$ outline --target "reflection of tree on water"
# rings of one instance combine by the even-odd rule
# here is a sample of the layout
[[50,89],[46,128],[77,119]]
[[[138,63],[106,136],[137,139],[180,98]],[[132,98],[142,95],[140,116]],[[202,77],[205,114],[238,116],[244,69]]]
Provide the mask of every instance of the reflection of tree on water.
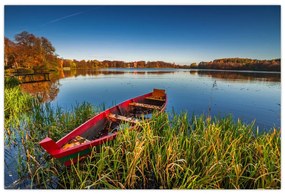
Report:
[[193,75],[198,75],[198,71],[190,71],[190,74]]
[[149,70],[143,71],[136,71],[136,69],[132,69],[128,71],[120,70],[110,70],[92,69],[70,69],[72,70],[67,70],[63,71],[64,75],[64,77],[73,77],[91,75],[91,76],[102,75],[111,75],[130,74],[140,74],[145,75],[146,73],[149,74],[165,74],[174,73],[174,71],[147,71]]
[[147,74],[174,74],[174,71],[154,71],[152,72],[147,72]]
[[247,81],[254,81],[259,80],[257,81],[274,82],[280,82],[281,80],[281,74],[279,73],[264,73],[246,72],[238,72],[220,71],[197,71],[197,72],[199,76],[203,76],[210,77],[214,79],[220,79],[230,81],[242,80]]
[[[128,74],[164,74],[175,73],[172,71],[126,71],[128,72],[122,70],[112,71],[97,69],[72,69],[68,71],[62,70],[58,72],[50,73],[50,81],[27,83],[21,84],[21,89],[35,96],[40,96],[43,102],[53,101],[59,92],[59,79],[64,78],[70,77],[85,76],[114,75],[118,75],[127,73]],[[259,81],[280,82],[282,76],[278,73],[265,73],[243,72],[216,71],[190,71],[191,75],[199,76],[203,76],[210,77],[214,79],[220,79],[230,81],[237,81],[235,80],[245,81],[245,82],[258,80]]]
[[64,73],[64,77],[69,77],[86,76],[94,76],[102,74],[105,75],[119,74],[123,74],[126,72],[120,71],[102,71],[98,69],[70,69],[72,70],[63,71]]
[[54,73],[56,74],[50,74],[50,81],[45,81],[29,83],[25,83],[21,84],[21,89],[24,91],[29,93],[34,96],[38,96],[41,100],[42,102],[46,102],[54,100],[57,95],[59,91],[59,81],[58,81],[63,75],[59,73],[60,74]]
[[41,81],[30,83],[25,83],[21,84],[21,89],[26,92],[31,94],[31,95],[40,97],[40,98],[42,102],[46,102],[53,101],[58,94],[59,92],[59,79],[63,78],[72,77],[76,77],[82,75],[82,76],[91,75],[98,75],[102,74],[106,75],[115,74],[123,74],[126,72],[119,72],[115,71],[111,72],[94,70],[82,69],[71,69],[70,71],[66,71],[60,70],[59,72],[51,73],[50,76],[50,81]]

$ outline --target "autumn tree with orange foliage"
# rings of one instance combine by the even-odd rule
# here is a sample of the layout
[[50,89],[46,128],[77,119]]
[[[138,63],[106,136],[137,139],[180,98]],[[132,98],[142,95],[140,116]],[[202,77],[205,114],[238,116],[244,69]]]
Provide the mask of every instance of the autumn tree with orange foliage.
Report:
[[55,49],[47,38],[43,37],[38,37],[25,31],[15,36],[15,43],[5,37],[5,50],[4,57],[5,69],[13,68],[14,69],[24,68],[25,69],[30,69],[34,71],[53,70],[57,69],[59,65],[59,61],[55,53]]

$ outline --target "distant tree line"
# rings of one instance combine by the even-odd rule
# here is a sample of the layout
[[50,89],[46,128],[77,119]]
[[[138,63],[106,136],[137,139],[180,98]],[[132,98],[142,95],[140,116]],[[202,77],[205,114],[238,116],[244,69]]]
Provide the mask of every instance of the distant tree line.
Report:
[[5,70],[17,70],[25,72],[30,71],[42,71],[57,70],[66,67],[73,69],[82,69],[105,68],[175,68],[180,67],[173,63],[169,63],[161,61],[147,61],[149,62],[141,61],[130,62],[118,61],[112,61],[106,60],[102,61],[94,60],[81,60],[61,59],[55,54],[55,49],[51,43],[47,38],[43,37],[37,37],[34,35],[25,31],[19,34],[15,35],[15,40],[14,42],[5,37],[4,44],[5,44],[4,59],[4,66]]
[[67,68],[66,67],[74,69],[76,68],[81,69],[103,68],[177,68],[180,66],[173,64],[175,63],[169,63],[161,61],[147,61],[149,62],[143,61],[126,62],[122,61],[112,61],[106,60],[102,61],[94,60],[80,60],[82,61],[75,60],[63,59],[63,67]]
[[200,62],[198,66],[195,68],[202,69],[212,69],[231,70],[244,70],[265,71],[280,71],[281,69],[281,59],[263,60],[252,59],[244,58],[224,58],[222,59],[218,59],[208,62]]
[[233,70],[253,70],[276,71],[280,71],[281,65],[281,59],[265,60],[261,60],[242,58],[231,58],[217,59],[210,62],[200,62],[197,66],[197,62],[190,65],[177,65],[174,63],[170,63],[162,61],[139,61],[127,62],[115,60],[114,61],[106,60],[102,61],[94,60],[85,60],[65,59],[61,59],[55,54],[55,49],[49,40],[44,37],[37,37],[30,33],[24,31],[16,35],[14,42],[5,37],[4,58],[4,67],[7,71],[11,70],[34,71],[49,71],[53,70],[55,71],[66,68],[71,69],[83,69],[106,68],[168,68],[199,69],[210,69]]

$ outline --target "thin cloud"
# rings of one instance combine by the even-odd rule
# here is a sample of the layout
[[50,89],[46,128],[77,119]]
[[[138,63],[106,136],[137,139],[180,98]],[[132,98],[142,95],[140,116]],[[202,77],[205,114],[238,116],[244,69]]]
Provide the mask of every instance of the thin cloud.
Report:
[[79,12],[75,13],[61,17],[50,21],[46,23],[41,25],[41,26],[45,26],[49,24],[55,23],[65,19],[79,15],[84,13],[86,12]]

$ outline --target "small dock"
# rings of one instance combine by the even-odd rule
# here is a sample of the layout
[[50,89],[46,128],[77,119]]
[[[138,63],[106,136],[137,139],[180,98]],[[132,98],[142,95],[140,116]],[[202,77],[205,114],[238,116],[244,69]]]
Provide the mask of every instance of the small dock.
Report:
[[50,81],[50,73],[30,73],[26,74],[28,73],[22,74],[16,73],[11,76],[14,77],[18,78],[18,79],[22,85],[22,83],[30,83],[41,82]]

